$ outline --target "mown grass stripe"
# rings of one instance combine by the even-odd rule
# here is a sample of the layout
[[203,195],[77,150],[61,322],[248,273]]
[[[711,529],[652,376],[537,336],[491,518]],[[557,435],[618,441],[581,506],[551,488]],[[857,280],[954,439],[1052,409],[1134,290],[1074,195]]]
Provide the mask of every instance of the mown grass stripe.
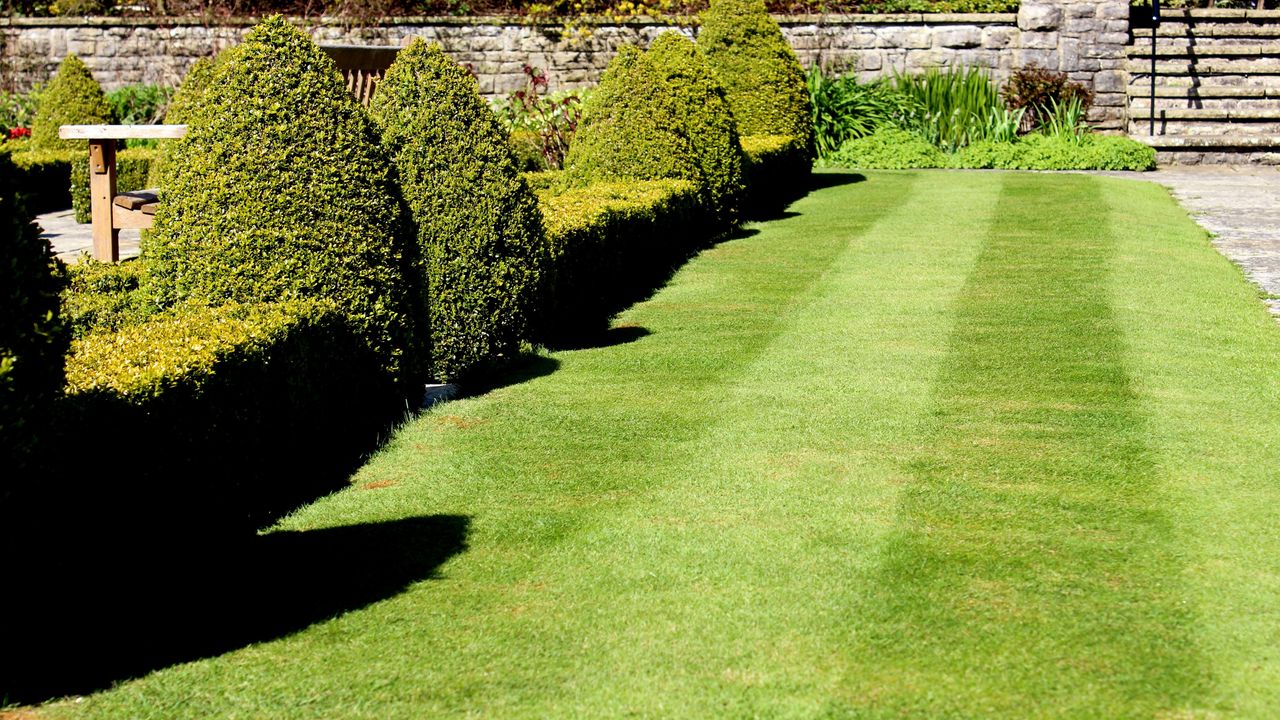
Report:
[[1147,717],[1185,706],[1204,686],[1194,639],[1194,609],[1187,604],[1177,537],[1166,510],[1171,497],[1162,486],[1144,437],[1145,426],[1125,363],[1126,347],[1110,305],[1110,273],[1117,247],[1099,186],[1095,179],[1010,175],[982,254],[957,305],[951,351],[933,394],[935,406],[930,445],[913,464],[915,480],[902,496],[899,527],[886,547],[862,646],[879,662],[864,682],[867,710],[888,715],[925,709],[934,717]]

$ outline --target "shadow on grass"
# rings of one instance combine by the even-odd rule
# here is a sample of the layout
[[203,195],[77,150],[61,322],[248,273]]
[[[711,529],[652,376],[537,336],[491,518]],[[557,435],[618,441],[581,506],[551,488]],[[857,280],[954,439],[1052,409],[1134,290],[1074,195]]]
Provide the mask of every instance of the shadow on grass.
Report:
[[551,374],[559,368],[560,362],[554,358],[531,352],[527,352],[520,355],[501,367],[478,373],[473,377],[465,379],[461,382],[462,396],[467,397],[477,397],[498,389],[519,384]]
[[217,655],[294,633],[311,625],[394,596],[416,582],[432,578],[440,565],[466,548],[468,517],[440,515],[298,532],[277,532],[214,544],[170,546],[162,536],[130,555],[106,554],[101,547],[85,548],[85,561],[76,568],[44,568],[5,590],[0,660],[0,702],[30,702],[105,688],[115,682],[179,663]]
[[854,184],[866,181],[866,176],[857,172],[838,170],[834,171],[816,172],[810,175],[810,191],[813,191]]
[[594,334],[585,334],[578,337],[565,339],[562,343],[556,345],[554,349],[561,350],[576,350],[595,349],[611,347],[627,344],[651,335],[650,331],[646,328],[633,325],[617,325]]

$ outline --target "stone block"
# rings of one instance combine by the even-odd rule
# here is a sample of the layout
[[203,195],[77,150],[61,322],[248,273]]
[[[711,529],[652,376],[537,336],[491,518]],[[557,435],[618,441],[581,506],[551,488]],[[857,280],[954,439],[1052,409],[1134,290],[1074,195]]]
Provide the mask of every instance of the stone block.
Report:
[[935,34],[937,46],[945,48],[975,48],[980,46],[982,41],[982,33],[976,26],[962,26],[956,28],[941,30]]
[[1127,84],[1127,78],[1125,73],[1114,71],[1101,71],[1093,74],[1092,83],[1093,89],[1098,93],[1123,93]]
[[1129,42],[1129,34],[1126,32],[1121,33],[1109,32],[1102,32],[1097,35],[1095,39],[1095,44],[1100,45],[1127,46]]
[[1021,37],[1021,43],[1023,48],[1028,49],[1039,49],[1041,50],[1054,49],[1058,48],[1060,37],[1058,32],[1024,32]]
[[1056,4],[1029,2],[1022,2],[1018,14],[1018,27],[1025,31],[1047,31],[1057,29],[1062,21],[1062,9],[1060,5]]
[[932,39],[931,34],[927,29],[921,28],[902,29],[890,28],[879,31],[878,47],[888,47],[908,49],[925,49],[932,47]]
[[1017,29],[1005,26],[990,26],[983,29],[982,47],[992,49],[1002,49],[1010,46],[1018,35]]
[[1116,2],[1113,0],[1108,0],[1104,2],[1097,3],[1097,16],[1109,20],[1123,20],[1127,26],[1130,14],[1129,2]]

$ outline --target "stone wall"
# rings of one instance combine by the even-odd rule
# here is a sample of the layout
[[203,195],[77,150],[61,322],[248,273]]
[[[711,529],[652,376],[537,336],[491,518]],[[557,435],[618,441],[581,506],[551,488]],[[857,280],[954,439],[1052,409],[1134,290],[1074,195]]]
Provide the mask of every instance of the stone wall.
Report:
[[[1071,73],[1071,78],[1092,84],[1100,96],[1092,120],[1103,129],[1123,128],[1124,99],[1123,52],[1128,41],[1127,4],[1124,0],[1025,0],[1019,14],[779,16],[783,30],[805,65],[819,64],[829,68],[854,71],[864,80],[889,74],[914,72],[937,66],[977,66],[989,69],[1001,81],[1014,69],[1033,63]],[[618,47],[626,43],[646,45],[661,32],[673,27],[692,36],[694,28],[645,20],[628,23],[590,26],[590,33],[566,33],[560,24],[539,23],[514,24],[504,19],[400,18],[369,26],[351,27],[330,20],[313,21],[303,25],[320,43],[403,46],[415,35],[437,41],[457,59],[474,67],[484,94],[501,95],[523,86],[525,63],[546,69],[554,89],[593,84]],[[208,26],[195,20],[111,19],[21,19],[0,22],[4,43],[1,81],[20,87],[47,79],[67,52],[78,54],[106,88],[140,82],[176,84],[194,61],[237,42],[253,23],[247,19]]]

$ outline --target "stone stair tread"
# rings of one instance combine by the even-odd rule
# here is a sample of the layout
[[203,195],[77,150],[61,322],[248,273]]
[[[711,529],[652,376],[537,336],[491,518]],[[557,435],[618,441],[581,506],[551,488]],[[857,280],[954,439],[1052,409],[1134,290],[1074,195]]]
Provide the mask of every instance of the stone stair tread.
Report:
[[[1156,58],[1195,56],[1200,57],[1232,57],[1249,58],[1280,57],[1280,43],[1247,45],[1161,45],[1158,41],[1155,51]],[[1125,48],[1128,57],[1150,58],[1152,52],[1149,45],[1145,46],[1139,44]]]
[[1273,109],[1238,109],[1216,108],[1169,108],[1156,110],[1157,118],[1188,120],[1217,121],[1225,122],[1234,121],[1280,121],[1280,107]]
[[1201,22],[1218,20],[1233,21],[1249,20],[1270,21],[1280,21],[1280,10],[1268,10],[1217,8],[1189,8],[1178,9],[1164,8],[1161,12],[1162,21],[1169,23],[1186,22],[1190,21]]
[[[1252,62],[1245,60],[1239,62],[1204,60],[1199,61],[1171,62],[1157,62],[1156,74],[1162,76],[1211,75],[1280,75],[1280,60]],[[1151,70],[1149,62],[1130,58],[1124,69],[1131,74],[1149,76]]]
[[[1280,87],[1271,87],[1259,85],[1240,86],[1178,85],[1162,84],[1158,77],[1155,92],[1156,98],[1199,99],[1280,99]],[[1128,86],[1125,91],[1130,98],[1149,98],[1151,94],[1149,83],[1136,83]]]
[[[1280,38],[1280,23],[1259,25],[1243,25],[1235,23],[1201,26],[1193,26],[1175,22],[1162,24],[1155,34],[1159,38]],[[1151,34],[1150,28],[1134,28],[1133,37],[1146,41],[1149,46]]]
[[1150,135],[1130,134],[1129,138],[1158,149],[1171,149],[1192,148],[1201,149],[1224,148],[1280,148],[1280,135],[1211,135],[1207,136],[1175,135]]

